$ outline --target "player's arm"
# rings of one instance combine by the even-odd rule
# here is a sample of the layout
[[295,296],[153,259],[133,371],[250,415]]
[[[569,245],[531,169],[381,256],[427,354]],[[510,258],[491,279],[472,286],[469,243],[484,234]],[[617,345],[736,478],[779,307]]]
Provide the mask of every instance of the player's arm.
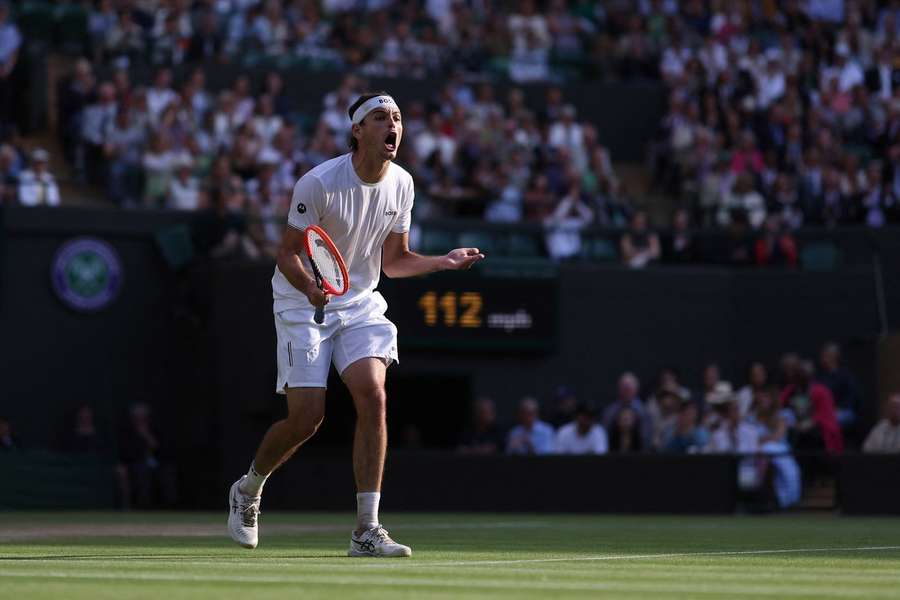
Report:
[[460,270],[470,268],[472,264],[485,257],[477,248],[458,248],[443,256],[424,256],[411,251],[408,246],[408,232],[401,233],[390,232],[383,245],[382,266],[384,273],[391,278],[411,277],[443,270]]
[[313,306],[317,307],[324,306],[328,301],[327,296],[318,287],[313,276],[307,271],[302,262],[301,255],[305,254],[304,239],[304,232],[291,226],[286,227],[277,254],[277,265],[279,270],[292,285],[307,297]]

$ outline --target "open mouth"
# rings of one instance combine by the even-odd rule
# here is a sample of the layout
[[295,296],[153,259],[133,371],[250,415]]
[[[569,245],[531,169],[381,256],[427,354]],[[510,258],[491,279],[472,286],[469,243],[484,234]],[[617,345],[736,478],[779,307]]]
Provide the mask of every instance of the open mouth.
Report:
[[395,132],[391,132],[386,136],[384,144],[386,149],[390,151],[396,151],[397,134]]

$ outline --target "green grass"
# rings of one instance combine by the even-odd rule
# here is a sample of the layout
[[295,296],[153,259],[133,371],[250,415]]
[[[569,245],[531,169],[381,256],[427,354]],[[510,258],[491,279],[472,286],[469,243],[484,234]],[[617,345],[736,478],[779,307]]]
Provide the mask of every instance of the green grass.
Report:
[[125,599],[129,598],[184,599],[417,598],[742,598],[900,598],[900,520],[802,516],[737,517],[642,517],[551,515],[382,514],[394,538],[413,547],[412,559],[349,559],[345,555],[354,516],[345,514],[262,514],[261,546],[253,551],[241,550],[226,537],[223,514],[0,513],[0,598]]

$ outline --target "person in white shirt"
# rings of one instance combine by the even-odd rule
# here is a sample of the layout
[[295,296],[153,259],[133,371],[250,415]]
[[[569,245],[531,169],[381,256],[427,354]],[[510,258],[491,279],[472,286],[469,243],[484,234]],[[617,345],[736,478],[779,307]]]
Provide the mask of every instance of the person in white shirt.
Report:
[[31,155],[31,169],[23,171],[20,175],[19,179],[18,196],[20,204],[27,206],[37,206],[44,205],[57,207],[60,203],[60,193],[54,177],[47,169],[49,155],[46,150],[39,148],[33,151]]
[[885,416],[868,434],[863,445],[863,451],[867,453],[900,453],[900,391],[890,395],[887,403]]
[[[286,394],[288,417],[272,425],[262,440],[249,471],[232,485],[229,495],[229,529],[232,539],[244,547],[255,548],[258,542],[258,516],[263,485],[270,474],[314,434],[324,419],[327,377],[332,361],[352,396],[357,415],[353,462],[357,491],[357,526],[351,535],[350,556],[411,556],[411,548],[394,542],[377,520],[387,437],[385,379],[388,366],[397,360],[397,328],[385,317],[386,301],[376,289],[382,269],[388,277],[411,277],[442,270],[464,270],[485,257],[477,248],[458,248],[443,256],[422,256],[409,250],[408,242],[414,193],[413,179],[408,172],[394,162],[404,132],[399,106],[385,91],[361,95],[348,109],[351,125],[350,152],[326,161],[309,171],[296,184],[272,282],[277,343],[277,393]],[[346,262],[351,287],[345,295],[330,299],[320,290],[301,257],[305,256],[305,229],[311,225],[318,225],[328,233]],[[315,309],[329,303],[329,318],[320,325],[313,321]]]
[[575,420],[563,426],[557,431],[555,439],[555,454],[606,454],[608,450],[608,444],[606,432],[601,425],[595,423],[595,412],[591,407],[582,404],[576,409]]

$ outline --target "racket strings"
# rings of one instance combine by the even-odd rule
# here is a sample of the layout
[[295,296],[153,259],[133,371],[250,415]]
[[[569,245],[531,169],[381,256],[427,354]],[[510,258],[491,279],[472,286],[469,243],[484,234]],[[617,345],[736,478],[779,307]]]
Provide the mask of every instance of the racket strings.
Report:
[[343,289],[344,285],[344,279],[340,264],[337,258],[333,255],[325,241],[319,236],[313,233],[310,237],[312,254],[314,260],[322,278],[337,290]]

